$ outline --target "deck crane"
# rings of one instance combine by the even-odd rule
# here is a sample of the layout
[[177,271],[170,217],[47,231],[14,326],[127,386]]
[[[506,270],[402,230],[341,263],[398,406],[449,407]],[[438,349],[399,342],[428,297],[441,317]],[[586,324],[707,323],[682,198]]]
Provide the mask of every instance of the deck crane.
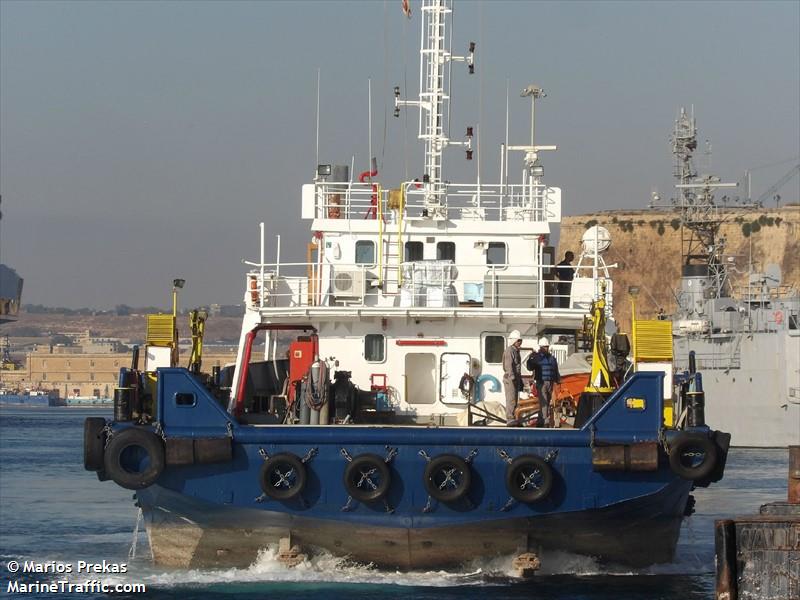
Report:
[[189,315],[190,327],[192,338],[191,355],[188,368],[192,373],[199,374],[201,369],[203,346],[203,341],[205,330],[205,325],[208,315],[207,311],[199,309],[193,309]]

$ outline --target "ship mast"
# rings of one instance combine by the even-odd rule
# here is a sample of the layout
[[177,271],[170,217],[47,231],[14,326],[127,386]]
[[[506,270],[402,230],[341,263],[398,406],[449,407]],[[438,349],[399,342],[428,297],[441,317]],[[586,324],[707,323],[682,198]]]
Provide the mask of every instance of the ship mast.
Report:
[[395,86],[395,116],[399,116],[399,107],[416,106],[420,108],[418,138],[425,142],[425,154],[423,178],[424,202],[428,216],[432,218],[445,218],[445,186],[442,176],[443,150],[450,145],[465,146],[469,160],[472,153],[471,147],[472,127],[468,128],[465,142],[452,141],[447,134],[445,114],[449,115],[450,62],[467,62],[470,74],[474,73],[474,58],[475,42],[470,42],[467,56],[454,56],[446,46],[446,26],[452,15],[451,0],[424,0],[421,10],[420,89],[418,100],[401,100],[399,87]]
[[703,275],[709,277],[712,296],[717,298],[729,295],[726,269],[723,259],[725,239],[717,235],[725,218],[715,199],[714,193],[716,189],[737,187],[738,183],[722,183],[718,177],[710,175],[699,176],[694,165],[693,154],[697,147],[697,131],[694,115],[688,115],[682,107],[671,138],[675,160],[674,176],[677,182],[678,196],[672,203],[679,209],[682,229],[682,240],[683,276]]

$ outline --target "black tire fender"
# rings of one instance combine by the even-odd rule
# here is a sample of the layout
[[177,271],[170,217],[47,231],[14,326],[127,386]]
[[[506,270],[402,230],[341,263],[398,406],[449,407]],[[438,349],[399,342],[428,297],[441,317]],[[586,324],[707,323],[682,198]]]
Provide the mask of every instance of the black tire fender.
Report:
[[391,484],[391,476],[389,467],[383,458],[375,454],[362,454],[355,457],[346,466],[343,479],[345,490],[354,499],[365,503],[378,501],[385,497]]
[[442,502],[454,502],[464,497],[470,489],[472,476],[470,467],[465,460],[458,456],[450,454],[443,454],[434,458],[427,463],[424,474],[424,485],[426,490],[431,497]]
[[507,489],[510,495],[516,500],[523,503],[533,503],[547,498],[552,490],[554,476],[552,467],[545,460],[538,456],[529,454],[516,457],[507,467],[505,480]]
[[307,472],[304,464],[297,456],[291,453],[280,453],[270,457],[262,464],[259,474],[259,483],[263,492],[269,497],[276,500],[290,500],[299,495],[305,487],[307,480]]
[[694,481],[705,479],[713,472],[717,464],[718,456],[717,447],[710,438],[704,435],[684,433],[679,435],[671,445],[669,452],[669,463],[673,472],[680,477],[687,480]]
[[[131,427],[117,432],[112,436],[105,450],[104,461],[104,467],[105,475],[123,488],[135,490],[146,488],[155,483],[164,471],[165,465],[165,453],[163,440],[156,434],[148,430]],[[132,453],[145,456],[138,461],[144,464],[144,468],[140,470],[131,468],[129,461]]]
[[87,417],[84,422],[84,468],[88,471],[102,471],[104,464],[104,454],[106,437],[105,433],[106,421],[103,417]]

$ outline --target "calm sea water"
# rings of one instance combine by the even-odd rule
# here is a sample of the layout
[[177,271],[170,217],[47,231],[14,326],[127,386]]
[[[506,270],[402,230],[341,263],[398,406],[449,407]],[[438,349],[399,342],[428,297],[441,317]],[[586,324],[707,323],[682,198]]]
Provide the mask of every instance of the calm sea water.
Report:
[[[453,572],[395,573],[345,563],[324,555],[289,571],[277,564],[269,552],[248,569],[204,570],[167,570],[151,566],[145,535],[139,534],[136,558],[129,559],[137,513],[131,499],[133,494],[82,469],[82,426],[85,416],[111,416],[107,413],[80,409],[0,409],[0,595],[6,595],[9,580],[8,561],[112,562],[128,562],[128,574],[97,576],[110,583],[146,583],[148,597],[170,598],[295,599],[343,598],[354,600],[379,597],[442,600],[480,597],[486,600],[519,598],[565,600],[668,599],[711,598],[714,590],[714,557],[713,522],[715,518],[756,512],[762,503],[786,498],[787,450],[731,450],[724,480],[710,489],[695,491],[698,512],[684,523],[676,563],[642,570],[600,568],[591,558],[563,554],[543,555],[543,570],[530,582],[517,582],[510,577],[510,558],[478,563]],[[17,581],[57,581],[65,576],[18,574]],[[30,598],[58,598],[60,594],[25,594]],[[100,594],[80,594],[82,598],[107,597]],[[66,575],[76,583],[86,576]],[[119,598],[144,596],[116,594]]]

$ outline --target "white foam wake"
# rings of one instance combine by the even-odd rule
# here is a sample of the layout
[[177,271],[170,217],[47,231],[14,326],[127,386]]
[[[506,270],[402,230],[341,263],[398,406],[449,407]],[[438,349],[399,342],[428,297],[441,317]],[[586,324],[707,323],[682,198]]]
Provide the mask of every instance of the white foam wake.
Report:
[[[512,564],[514,556],[504,556],[487,559],[477,559],[457,569],[405,571],[381,569],[322,552],[318,552],[293,568],[288,568],[278,560],[278,551],[276,545],[262,549],[254,563],[246,568],[167,570],[135,563],[126,575],[108,577],[108,583],[142,582],[154,587],[172,587],[216,585],[229,583],[323,583],[442,587],[477,586],[509,583],[516,578]],[[613,575],[618,576],[655,575],[706,572],[707,566],[698,567],[694,559],[640,569],[602,565],[591,557],[556,551],[546,551],[540,555],[542,566],[536,577],[561,575],[584,576]]]
[[246,568],[212,569],[199,569],[160,571],[146,568],[135,575],[142,581],[151,585],[168,587],[222,584],[229,582],[242,583],[276,582],[289,583],[358,583],[382,585],[437,586],[443,587],[481,583],[480,570],[466,571],[462,570],[451,572],[442,570],[406,572],[379,569],[374,566],[358,563],[323,552],[315,554],[292,568],[288,568],[278,560],[277,547],[271,546],[261,550],[253,564]]

